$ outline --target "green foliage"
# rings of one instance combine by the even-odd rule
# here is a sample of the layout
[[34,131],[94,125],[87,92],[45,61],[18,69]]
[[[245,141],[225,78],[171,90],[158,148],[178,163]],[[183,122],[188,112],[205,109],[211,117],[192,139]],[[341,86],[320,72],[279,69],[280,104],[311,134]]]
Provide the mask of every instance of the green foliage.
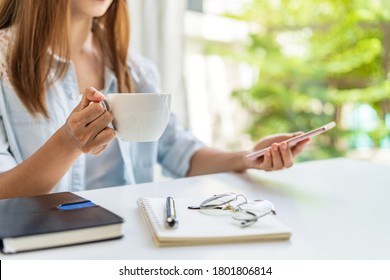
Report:
[[[389,112],[390,84],[388,77],[390,69],[390,1],[378,0],[252,0],[246,4],[238,14],[226,15],[232,18],[248,22],[253,30],[249,37],[244,56],[238,49],[223,52],[238,60],[244,61],[258,68],[259,77],[250,89],[237,89],[232,95],[251,113],[253,121],[248,130],[253,139],[275,133],[301,130],[305,131],[335,119],[339,124],[337,129],[313,139],[314,144],[321,145],[321,149],[314,149],[304,155],[303,159],[324,158],[343,155],[348,147],[345,143],[352,143],[355,136],[361,133],[368,135],[377,147],[383,138],[390,135],[385,123],[385,116]],[[342,115],[347,104],[368,104],[375,109],[379,117],[379,126],[368,132],[342,126]]]

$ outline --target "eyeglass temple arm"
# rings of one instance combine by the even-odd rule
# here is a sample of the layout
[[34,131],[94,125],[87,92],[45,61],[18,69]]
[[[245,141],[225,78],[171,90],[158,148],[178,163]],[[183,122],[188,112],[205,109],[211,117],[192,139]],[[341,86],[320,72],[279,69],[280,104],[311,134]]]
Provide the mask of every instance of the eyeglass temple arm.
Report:
[[188,206],[187,208],[191,210],[195,210],[208,209],[214,209],[223,210],[226,208],[219,206],[206,206],[202,207],[198,206]]

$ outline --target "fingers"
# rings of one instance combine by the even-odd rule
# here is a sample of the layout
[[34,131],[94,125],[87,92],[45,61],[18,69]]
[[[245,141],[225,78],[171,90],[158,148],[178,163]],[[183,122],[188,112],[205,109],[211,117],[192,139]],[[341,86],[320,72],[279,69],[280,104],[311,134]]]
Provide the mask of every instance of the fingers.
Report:
[[71,123],[67,124],[67,128],[68,134],[72,140],[74,144],[81,152],[91,154],[99,154],[102,146],[106,145],[115,138],[116,132],[112,129],[103,124],[106,123],[102,120],[99,120],[100,124],[95,122],[91,126],[84,128],[79,127],[75,126]]
[[94,154],[97,155],[103,152],[109,142],[116,137],[116,132],[107,126],[112,122],[113,118],[110,112],[107,111],[98,103],[104,99],[104,95],[91,87],[85,90],[81,101],[68,118],[66,124],[68,134],[77,148],[84,153]]
[[271,153],[272,157],[273,169],[278,170],[283,168],[283,162],[280,151],[279,150],[279,145],[274,143],[274,144],[271,145]]
[[254,168],[261,169],[266,171],[279,170],[286,168],[288,168],[292,166],[294,162],[294,157],[292,151],[288,146],[287,142],[283,142],[279,144],[273,143],[270,148],[263,156],[255,161]]
[[76,123],[81,127],[85,127],[89,125],[92,122],[96,120],[100,117],[107,112],[99,103],[91,103],[89,106],[82,110],[77,111],[77,107],[72,113],[71,116],[72,121]]
[[301,153],[305,146],[310,140],[309,139],[303,140],[299,142],[292,147],[290,147],[286,140],[303,134],[303,132],[296,132],[294,133],[271,135],[265,138],[258,142],[254,148],[255,151],[261,150],[270,146],[270,150],[266,152],[264,156],[253,160],[249,160],[247,164],[248,168],[253,168],[262,169],[267,171],[274,170],[278,170],[291,167],[294,163],[294,157]]
[[109,144],[105,144],[101,146],[97,148],[96,148],[92,154],[96,156],[100,155],[106,148],[108,145]]
[[292,166],[294,161],[292,153],[286,142],[282,142],[281,144],[274,144],[271,146],[271,150],[273,166],[273,170],[279,170],[285,168],[291,167]]
[[103,116],[103,115],[107,113],[110,115],[112,114],[105,110],[105,108],[100,105],[100,103],[90,103],[90,105],[83,110],[82,109],[82,114],[80,114],[86,126]]
[[284,168],[288,168],[292,166],[294,162],[294,158],[293,154],[291,150],[286,142],[282,142],[279,147],[280,147],[281,158],[282,158]]
[[99,102],[103,100],[105,96],[94,88],[92,87],[90,87],[84,90],[82,99],[80,103],[77,108],[78,110],[82,110],[88,107],[88,105],[92,102]]
[[100,133],[112,122],[113,118],[110,112],[106,111],[96,119],[88,123],[86,127],[85,128],[85,133],[90,134],[92,139],[96,138],[96,136]]
[[271,151],[267,151],[264,155],[262,160],[260,160],[262,164],[260,165],[259,169],[262,169],[266,171],[270,171],[273,170],[273,166],[272,155]]
[[101,132],[97,134],[93,141],[93,145],[94,147],[89,153],[96,155],[98,155],[102,153],[106,148],[110,141],[114,139],[116,135],[116,133],[113,129],[106,127]]

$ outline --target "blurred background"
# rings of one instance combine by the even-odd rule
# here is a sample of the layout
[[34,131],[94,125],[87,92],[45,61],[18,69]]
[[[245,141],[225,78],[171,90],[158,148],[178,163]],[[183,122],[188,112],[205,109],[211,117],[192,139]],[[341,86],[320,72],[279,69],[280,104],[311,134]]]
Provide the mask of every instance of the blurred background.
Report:
[[337,121],[337,128],[313,138],[309,148],[299,157],[298,161],[314,160],[342,156],[390,163],[390,1],[384,0],[146,0],[129,0],[132,28],[131,44],[133,49],[152,60],[160,70],[162,90],[173,94],[172,110],[177,114],[182,124],[208,145],[227,150],[250,149],[255,141],[269,134],[310,130],[333,120]]

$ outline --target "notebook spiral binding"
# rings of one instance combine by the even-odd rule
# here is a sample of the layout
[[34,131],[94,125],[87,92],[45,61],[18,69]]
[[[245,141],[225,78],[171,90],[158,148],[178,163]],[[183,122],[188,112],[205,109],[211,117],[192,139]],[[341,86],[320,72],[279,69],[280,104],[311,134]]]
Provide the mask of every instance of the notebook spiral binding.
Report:
[[148,220],[150,225],[156,229],[158,228],[156,227],[163,228],[163,224],[161,222],[157,217],[149,203],[148,199],[144,197],[140,197],[136,202],[139,207],[140,211],[142,209],[141,213],[143,214],[144,218]]

